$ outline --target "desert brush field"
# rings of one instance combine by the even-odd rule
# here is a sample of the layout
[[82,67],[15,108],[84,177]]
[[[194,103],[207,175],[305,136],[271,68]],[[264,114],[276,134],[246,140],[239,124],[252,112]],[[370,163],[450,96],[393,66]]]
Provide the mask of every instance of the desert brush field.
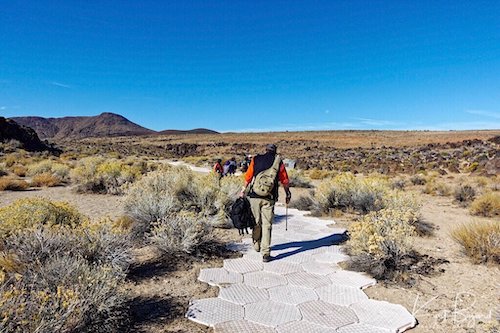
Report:
[[242,239],[227,216],[244,182],[241,176],[218,177],[212,173],[198,173],[186,167],[169,165],[174,159],[210,169],[216,159],[261,153],[268,142],[276,143],[282,157],[297,160],[297,168],[289,171],[292,190],[292,206],[347,229],[348,238],[343,245],[351,259],[340,264],[346,269],[366,272],[379,283],[365,291],[370,298],[401,304],[417,318],[419,324],[410,332],[500,332],[500,151],[499,130],[488,131],[412,132],[368,131],[199,134],[76,139],[56,142],[62,153],[27,152],[14,142],[1,143],[0,151],[0,332],[212,332],[210,328],[195,323],[184,317],[190,300],[216,296],[218,289],[196,280],[201,268],[222,266],[223,259],[241,256],[225,248],[225,244]]

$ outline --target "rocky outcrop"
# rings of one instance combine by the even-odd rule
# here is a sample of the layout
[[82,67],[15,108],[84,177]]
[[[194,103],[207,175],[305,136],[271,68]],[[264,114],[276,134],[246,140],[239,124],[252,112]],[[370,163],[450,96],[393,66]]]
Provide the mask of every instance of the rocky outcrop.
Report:
[[32,129],[28,127],[20,125],[16,122],[10,119],[7,119],[3,117],[0,117],[0,142],[4,143],[8,142],[13,141],[19,142],[20,148],[24,149],[28,151],[48,151],[56,153],[60,151],[49,144],[40,140],[36,132]]

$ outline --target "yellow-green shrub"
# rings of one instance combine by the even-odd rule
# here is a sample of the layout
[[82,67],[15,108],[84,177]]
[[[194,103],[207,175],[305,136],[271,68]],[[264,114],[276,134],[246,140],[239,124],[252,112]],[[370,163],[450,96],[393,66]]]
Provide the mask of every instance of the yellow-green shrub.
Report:
[[435,178],[431,178],[431,179],[427,181],[423,190],[423,193],[428,194],[442,196],[449,196],[451,193],[451,189],[448,185],[443,182],[437,181]]
[[331,177],[336,174],[335,173],[334,171],[319,169],[310,169],[312,170],[307,170],[305,173],[305,175],[311,179],[316,180],[321,180],[330,177]]
[[25,190],[30,187],[29,186],[29,185],[26,181],[9,177],[0,177],[0,191],[10,190],[11,191],[20,191]]
[[488,217],[492,217],[496,215],[500,215],[500,193],[496,192],[488,192],[476,198],[471,204],[470,208],[470,212],[474,215],[479,215]]
[[86,217],[81,214],[73,207],[67,203],[61,202],[54,202],[41,198],[31,198],[27,199],[21,199],[6,207],[0,208],[0,238],[15,231],[40,227],[42,225],[65,225],[69,226],[78,225],[87,220]]
[[366,215],[359,221],[352,223],[349,229],[350,238],[349,243],[350,252],[354,255],[358,255],[364,253],[377,257],[387,255],[386,250],[390,243],[399,250],[401,254],[406,254],[411,250],[412,238],[415,234],[415,229],[412,225],[412,215],[403,210],[395,209],[383,209],[377,212],[372,212]]
[[8,174],[7,168],[6,168],[5,164],[1,163],[0,164],[0,177],[4,176]]
[[331,209],[353,209],[359,212],[364,213],[380,210],[383,206],[382,198],[390,189],[389,181],[386,178],[378,176],[371,176],[363,178],[357,177],[350,173],[342,173],[330,179],[324,180],[317,188],[315,192],[315,198],[324,212],[328,212]]
[[311,181],[305,177],[305,175],[301,172],[295,169],[290,169],[289,171],[288,169],[289,185],[290,187],[307,188],[311,188],[312,186]]
[[452,236],[462,247],[465,254],[471,258],[476,263],[481,263],[492,262],[500,265],[500,223],[496,221],[482,221],[477,223],[464,224],[452,231]]
[[122,161],[118,160],[107,160],[101,157],[88,157],[79,161],[77,167],[71,171],[71,180],[77,185],[76,190],[83,193],[88,192],[106,194],[122,194],[127,186],[132,183],[141,176],[141,168],[128,165]]

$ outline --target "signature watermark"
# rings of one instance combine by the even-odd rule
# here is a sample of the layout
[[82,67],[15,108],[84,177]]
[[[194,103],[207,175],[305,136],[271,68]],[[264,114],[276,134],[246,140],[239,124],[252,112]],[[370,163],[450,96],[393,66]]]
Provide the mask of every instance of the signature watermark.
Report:
[[[476,328],[479,324],[488,323],[498,323],[499,317],[499,308],[487,310],[479,313],[475,306],[477,302],[477,297],[474,293],[468,292],[460,292],[453,295],[442,294],[434,296],[427,300],[422,300],[418,294],[413,302],[412,314],[422,322],[424,318],[431,318],[432,322],[430,324],[431,327],[437,327],[445,325],[470,329]],[[494,307],[498,307],[498,305],[491,305]]]

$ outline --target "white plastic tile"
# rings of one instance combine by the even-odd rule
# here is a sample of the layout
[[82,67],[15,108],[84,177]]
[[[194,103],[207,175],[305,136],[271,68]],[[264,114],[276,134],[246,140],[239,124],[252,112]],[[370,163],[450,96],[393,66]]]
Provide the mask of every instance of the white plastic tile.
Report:
[[297,321],[288,323],[277,327],[277,332],[280,333],[335,333],[336,331],[335,329],[319,325],[305,320],[300,320],[302,321]]
[[340,270],[333,273],[328,275],[328,276],[334,284],[344,285],[363,289],[376,284],[376,280],[370,277],[365,274],[358,272]]
[[268,291],[258,288],[243,284],[234,284],[220,289],[219,298],[229,301],[234,303],[243,305],[257,302],[269,299]]
[[320,275],[327,275],[333,273],[341,268],[337,265],[332,263],[330,264],[314,261],[309,261],[301,264],[302,268],[307,272]]
[[248,285],[256,287],[265,289],[266,288],[270,288],[286,284],[288,282],[284,276],[278,274],[267,272],[261,271],[259,272],[246,273],[244,276],[244,283]]
[[303,271],[302,267],[298,264],[283,261],[279,260],[274,260],[263,265],[264,269],[264,271],[266,271],[283,275],[289,274],[291,273]]
[[330,263],[334,263],[336,264],[343,261],[347,261],[349,258],[349,256],[342,254],[333,253],[329,252],[323,252],[325,253],[320,253],[312,256],[314,259],[319,262]]
[[228,259],[224,260],[224,262],[223,266],[226,270],[231,271],[233,271],[239,273],[245,273],[257,271],[262,270],[263,267],[261,262],[244,258],[238,258],[236,259]]
[[290,284],[303,287],[312,288],[312,289],[327,285],[332,283],[328,277],[310,273],[304,272],[298,272],[287,275],[287,278]]
[[276,333],[276,330],[270,327],[262,325],[252,322],[245,320],[239,320],[235,321],[230,321],[214,325],[214,332],[217,333]]
[[262,262],[262,254],[258,252],[257,252],[252,249],[253,250],[251,250],[247,252],[243,255],[243,258],[255,261]]
[[222,268],[208,268],[200,270],[200,274],[198,280],[205,282],[213,286],[223,286],[229,284],[239,283],[243,282],[243,278],[242,274],[234,272],[230,272]]
[[191,320],[207,326],[213,326],[218,323],[233,320],[243,319],[244,315],[244,310],[242,306],[216,298],[212,298],[193,301],[185,316]]
[[352,287],[340,285],[332,284],[322,287],[318,288],[315,290],[319,297],[319,299],[329,303],[346,306],[359,302],[363,301],[368,299],[368,296],[360,289]]
[[349,325],[345,326],[338,329],[338,333],[391,333],[391,331],[360,323],[356,323]]
[[318,296],[313,289],[300,287],[291,285],[286,285],[268,289],[270,299],[278,302],[296,305],[306,302],[318,299]]
[[261,324],[272,327],[276,327],[288,322],[300,320],[302,317],[296,306],[270,301],[266,301],[264,302],[254,303],[245,306],[245,319]]
[[321,325],[336,329],[343,326],[358,322],[358,319],[354,311],[347,307],[332,304],[321,301],[310,301],[312,302],[303,303],[298,306],[305,320]]
[[389,303],[384,301],[366,300],[365,301],[353,304],[351,307],[355,312],[359,318],[360,323],[366,324],[396,332],[401,332],[416,325],[416,320],[403,306]]

